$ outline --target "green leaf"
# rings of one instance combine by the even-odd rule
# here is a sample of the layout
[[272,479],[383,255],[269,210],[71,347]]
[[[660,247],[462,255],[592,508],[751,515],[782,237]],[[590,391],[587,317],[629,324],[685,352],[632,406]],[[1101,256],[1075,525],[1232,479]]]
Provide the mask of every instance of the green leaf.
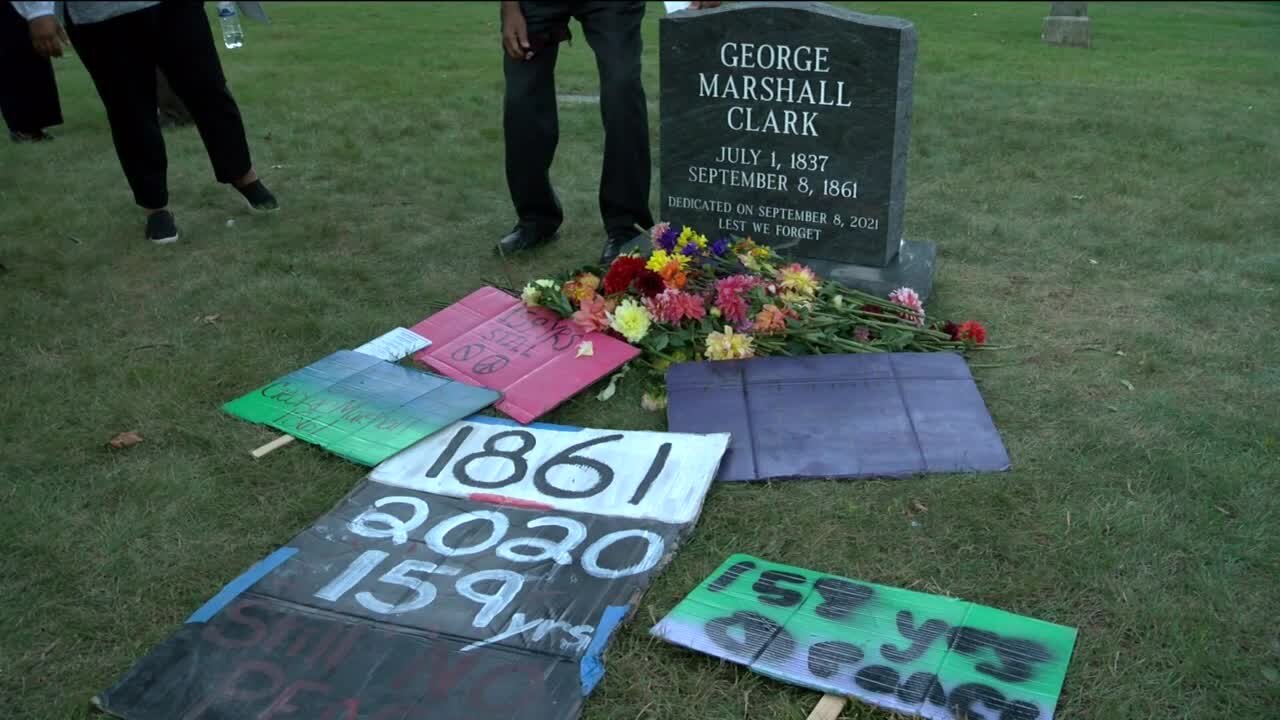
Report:
[[685,332],[678,332],[667,335],[670,348],[682,348],[686,347],[690,344],[690,340],[687,336]]
[[653,339],[652,348],[655,352],[659,352],[663,350],[667,347],[670,340],[670,335],[666,333],[663,333],[658,335]]

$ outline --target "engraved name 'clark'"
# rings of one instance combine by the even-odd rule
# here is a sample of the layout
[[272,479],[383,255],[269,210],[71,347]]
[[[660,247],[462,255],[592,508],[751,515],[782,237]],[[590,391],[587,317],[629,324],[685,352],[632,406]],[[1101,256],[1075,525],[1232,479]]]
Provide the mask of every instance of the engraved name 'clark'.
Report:
[[[852,102],[846,98],[846,81],[813,80],[776,76],[737,75],[699,72],[699,97],[772,103],[832,107],[852,107]],[[731,69],[817,73],[830,73],[829,48],[823,47],[779,45],[727,42],[720,47],[720,63]],[[819,115],[817,111],[785,109],[760,111],[756,108],[734,105],[726,111],[726,121],[729,128],[740,131],[819,137],[815,121]]]

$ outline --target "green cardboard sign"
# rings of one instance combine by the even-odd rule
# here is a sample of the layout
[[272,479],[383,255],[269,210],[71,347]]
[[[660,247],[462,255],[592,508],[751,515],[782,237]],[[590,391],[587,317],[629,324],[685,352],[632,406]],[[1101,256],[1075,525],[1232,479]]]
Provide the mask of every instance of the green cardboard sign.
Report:
[[1076,630],[960,600],[857,581],[738,554],[733,556],[671,611],[650,633],[669,642],[748,666],[757,673],[831,694],[854,697],[905,714],[940,720],[1049,720],[1053,717],[1077,634]]
[[392,363],[355,351],[340,351],[224,405],[224,410],[242,419],[271,426],[361,464],[373,466],[435,432],[490,405],[501,397],[500,393]]

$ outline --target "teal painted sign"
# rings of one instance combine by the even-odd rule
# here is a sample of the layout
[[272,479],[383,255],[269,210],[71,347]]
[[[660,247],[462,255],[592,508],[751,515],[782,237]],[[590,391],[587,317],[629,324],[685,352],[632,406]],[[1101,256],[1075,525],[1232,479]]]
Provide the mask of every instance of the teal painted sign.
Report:
[[224,405],[225,411],[242,419],[271,426],[358,463],[373,466],[435,432],[486,407],[500,398],[500,393],[395,364],[358,352],[342,350]]
[[854,697],[897,712],[938,720],[1049,720],[1053,717],[1077,634],[1076,630],[960,600],[857,581],[739,554],[731,557],[666,616],[650,633],[666,641],[750,667],[755,673],[832,694]]

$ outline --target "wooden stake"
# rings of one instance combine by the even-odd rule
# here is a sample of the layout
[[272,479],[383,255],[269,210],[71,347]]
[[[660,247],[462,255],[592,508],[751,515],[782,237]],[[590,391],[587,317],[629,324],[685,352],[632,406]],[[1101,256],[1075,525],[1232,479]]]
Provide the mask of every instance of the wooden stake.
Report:
[[252,457],[259,458],[292,442],[296,439],[294,436],[285,434],[265,444],[251,452]]
[[825,693],[808,717],[808,720],[837,720],[848,700],[844,697]]

